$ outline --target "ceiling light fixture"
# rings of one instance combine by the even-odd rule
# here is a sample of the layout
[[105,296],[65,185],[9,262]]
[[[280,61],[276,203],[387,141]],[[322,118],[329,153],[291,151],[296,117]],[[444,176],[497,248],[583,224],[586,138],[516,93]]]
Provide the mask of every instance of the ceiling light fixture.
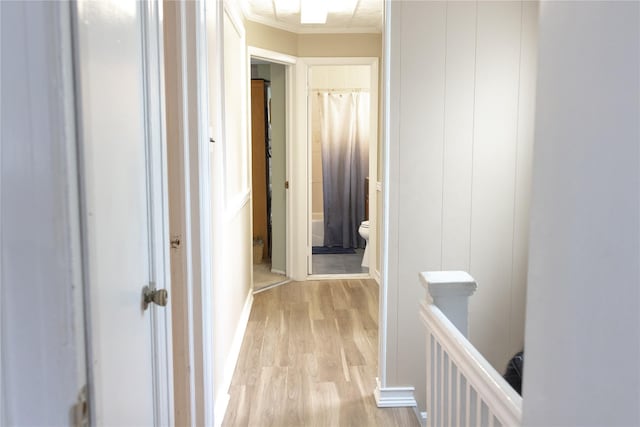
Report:
[[276,13],[279,15],[296,14],[300,13],[300,0],[278,0],[273,2],[274,7],[275,5]]
[[300,20],[301,24],[325,24],[327,20],[327,5],[326,0],[301,0],[301,7]]

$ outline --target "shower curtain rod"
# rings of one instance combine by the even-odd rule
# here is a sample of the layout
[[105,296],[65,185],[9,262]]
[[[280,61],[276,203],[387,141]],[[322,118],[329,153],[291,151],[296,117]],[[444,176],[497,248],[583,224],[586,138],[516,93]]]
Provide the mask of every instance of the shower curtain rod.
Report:
[[311,90],[319,92],[323,91],[332,92],[368,92],[370,88],[315,88]]

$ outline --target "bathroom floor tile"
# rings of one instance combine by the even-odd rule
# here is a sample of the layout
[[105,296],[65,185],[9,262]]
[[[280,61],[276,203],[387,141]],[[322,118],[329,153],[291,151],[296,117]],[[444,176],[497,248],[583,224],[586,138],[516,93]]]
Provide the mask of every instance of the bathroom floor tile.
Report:
[[361,266],[364,250],[362,249],[356,249],[356,254],[318,254],[312,255],[312,274],[351,274],[368,273],[368,268]]

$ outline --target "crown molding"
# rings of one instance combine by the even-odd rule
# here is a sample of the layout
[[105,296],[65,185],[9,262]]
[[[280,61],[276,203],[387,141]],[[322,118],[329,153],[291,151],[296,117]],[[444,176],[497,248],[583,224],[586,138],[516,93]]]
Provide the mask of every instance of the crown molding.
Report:
[[359,34],[381,34],[382,30],[381,27],[335,27],[324,25],[318,25],[314,24],[308,25],[293,25],[281,22],[258,15],[255,14],[249,11],[247,7],[243,5],[240,9],[241,9],[243,15],[246,20],[296,34]]

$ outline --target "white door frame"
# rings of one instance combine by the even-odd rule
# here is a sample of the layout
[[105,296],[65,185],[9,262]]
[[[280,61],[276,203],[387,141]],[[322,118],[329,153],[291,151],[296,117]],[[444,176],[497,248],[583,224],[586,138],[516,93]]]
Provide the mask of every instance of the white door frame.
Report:
[[[303,57],[298,59],[296,70],[297,75],[296,88],[296,98],[298,106],[305,106],[297,111],[297,120],[298,126],[296,136],[298,141],[306,141],[306,144],[297,144],[301,147],[294,152],[295,157],[293,161],[298,171],[295,176],[296,182],[302,187],[294,209],[297,214],[303,216],[304,220],[297,222],[294,234],[298,237],[294,243],[296,254],[294,271],[298,274],[293,280],[304,280],[310,277],[315,279],[324,277],[333,279],[339,277],[355,278],[362,277],[375,277],[376,264],[377,230],[378,225],[377,212],[377,180],[379,111],[378,94],[379,83],[378,76],[378,69],[379,59],[375,57]],[[369,239],[369,274],[327,275],[312,275],[308,273],[311,269],[311,244],[312,240],[311,221],[312,204],[311,195],[311,130],[309,124],[309,68],[320,65],[331,66],[362,65],[370,66],[370,97],[371,101],[370,124],[370,141],[375,142],[369,144],[369,217],[371,233]]]
[[[153,163],[148,172],[150,181],[151,204],[154,220],[151,224],[151,233],[150,250],[153,254],[153,275],[156,288],[168,288],[170,283],[168,237],[167,172],[164,91],[164,68],[162,10],[162,4],[150,2],[143,5],[143,28],[146,41],[145,56],[146,105],[148,122],[147,127],[149,143],[148,161]],[[157,317],[157,308],[150,313],[152,320],[152,336],[155,415],[156,422],[161,425],[173,422],[174,418],[173,405],[173,372],[171,312],[170,308],[165,308],[162,318]],[[149,93],[157,89],[161,95],[155,97]],[[160,130],[159,134],[154,132]]]
[[[168,186],[176,189],[171,196],[170,203],[180,205],[181,226],[182,278],[183,288],[173,288],[173,294],[181,292],[185,322],[173,334],[186,334],[188,343],[183,353],[174,355],[188,361],[189,371],[181,370],[182,375],[188,375],[188,396],[181,397],[189,404],[189,426],[214,425],[213,332],[211,233],[210,138],[216,139],[216,135],[209,135],[209,117],[206,16],[205,1],[178,0],[176,7],[177,64],[171,64],[176,66],[180,111],[178,117],[172,118],[179,122],[177,141],[181,155],[182,174],[176,178],[178,182],[170,182]],[[216,19],[220,14],[220,4],[216,3]]]
[[[273,63],[285,65],[285,83],[286,91],[285,112],[286,128],[285,132],[286,162],[285,180],[291,181],[289,174],[292,169],[291,141],[296,129],[293,111],[294,113],[295,66],[297,62],[296,57],[278,52],[252,46],[248,46],[248,54],[247,65],[249,69],[247,74],[250,79],[251,73],[250,69],[252,58],[264,60]],[[292,256],[292,244],[293,238],[290,218],[292,218],[292,204],[289,195],[289,190],[285,191],[286,238],[285,249],[286,253],[285,264],[285,275],[290,278],[291,266],[293,265]],[[250,149],[248,150],[249,164],[251,163],[251,156],[252,138],[248,138]],[[251,124],[251,110],[249,107],[248,112],[249,120],[248,127],[250,136]],[[248,94],[249,99],[247,105],[251,105],[251,94],[249,89]],[[253,224],[253,208],[251,211],[251,224]],[[253,204],[253,198],[251,198],[251,204]]]

